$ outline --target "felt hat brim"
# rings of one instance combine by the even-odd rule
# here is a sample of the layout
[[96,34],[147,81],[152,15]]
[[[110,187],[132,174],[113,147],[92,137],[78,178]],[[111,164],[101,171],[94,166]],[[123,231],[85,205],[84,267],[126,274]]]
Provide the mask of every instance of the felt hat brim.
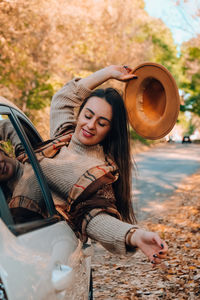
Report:
[[153,140],[160,139],[169,133],[174,126],[177,120],[180,107],[180,99],[176,83],[171,73],[166,68],[159,64],[148,62],[136,67],[132,72],[139,78],[133,79],[127,82],[125,88],[125,103],[129,118],[129,121],[134,130],[142,137]]

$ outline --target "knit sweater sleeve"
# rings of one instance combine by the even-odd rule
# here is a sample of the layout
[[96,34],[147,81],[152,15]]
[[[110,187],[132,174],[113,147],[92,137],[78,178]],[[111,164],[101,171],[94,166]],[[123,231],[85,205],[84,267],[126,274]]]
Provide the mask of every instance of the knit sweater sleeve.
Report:
[[128,231],[132,228],[138,228],[138,226],[133,225],[123,222],[116,218],[104,213],[101,213],[94,217],[89,223],[86,229],[86,231],[89,237],[94,240],[97,241],[105,248],[110,252],[115,253],[113,254],[123,255],[134,254],[135,252],[133,247],[133,251],[128,251],[126,247],[125,240],[126,235]]
[[74,108],[79,107],[85,98],[86,98],[90,95],[91,91],[91,90],[88,89],[83,85],[79,83],[80,78],[75,78],[62,87],[52,98],[50,114],[50,132],[51,138],[52,138],[59,134],[61,126],[62,127],[67,127],[73,125],[75,125],[76,121],[74,113]]

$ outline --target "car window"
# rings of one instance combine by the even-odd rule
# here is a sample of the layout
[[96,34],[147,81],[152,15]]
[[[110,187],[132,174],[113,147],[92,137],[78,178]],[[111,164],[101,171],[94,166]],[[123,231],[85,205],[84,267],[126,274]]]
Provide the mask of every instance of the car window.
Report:
[[[40,170],[36,163],[32,163],[27,149],[31,151],[31,145],[25,147],[23,143],[22,138],[27,138],[30,131],[30,138],[33,145],[39,140],[38,135],[29,129],[28,123],[21,121],[20,122],[24,129],[20,129],[17,125],[13,126],[13,123],[8,115],[0,114],[0,180],[1,194],[3,194],[14,222],[14,224],[22,224],[33,221],[46,219],[53,214],[54,207],[52,207],[52,197],[47,185],[45,187],[45,180],[43,183]],[[19,157],[24,157],[24,153],[28,155],[26,159],[20,160]],[[22,137],[19,136],[19,131],[22,136]],[[1,218],[2,216],[2,209],[1,211]]]
[[42,140],[41,136],[39,134],[31,123],[27,123],[27,120],[21,115],[16,113],[16,117],[17,116],[20,123],[29,140],[32,147],[34,148],[38,146],[38,144],[40,144]]

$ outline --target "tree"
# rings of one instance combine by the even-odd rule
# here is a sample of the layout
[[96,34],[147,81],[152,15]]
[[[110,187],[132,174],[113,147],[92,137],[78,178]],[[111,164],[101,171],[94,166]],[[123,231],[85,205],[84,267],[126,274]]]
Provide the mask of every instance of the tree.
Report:
[[185,106],[185,110],[188,110],[193,112],[200,116],[200,35],[193,39],[183,45],[181,49],[181,54],[182,70],[185,77],[181,84],[181,87],[184,92]]
[[150,18],[148,24],[147,22],[145,26],[143,26],[143,34],[144,38],[149,40],[150,42],[151,56],[150,54],[149,60],[154,62],[159,63],[166,67],[172,74],[178,83],[181,70],[179,62],[177,49],[174,43],[174,42],[171,31],[170,30],[160,19]]
[[50,42],[48,36],[49,23],[43,20],[46,14],[39,10],[39,1],[35,0],[27,1],[4,1],[0,3],[0,46],[1,50],[0,55],[0,86],[1,94],[17,104],[24,112],[33,117],[32,109],[38,110],[50,104],[50,99],[53,93],[53,88],[50,82],[48,82],[49,78],[48,61],[51,54],[48,50]]

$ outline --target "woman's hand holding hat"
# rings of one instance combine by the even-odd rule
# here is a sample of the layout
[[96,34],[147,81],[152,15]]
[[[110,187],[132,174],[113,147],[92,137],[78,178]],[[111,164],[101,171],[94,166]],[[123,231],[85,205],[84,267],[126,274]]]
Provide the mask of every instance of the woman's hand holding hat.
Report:
[[136,75],[132,73],[132,69],[129,67],[125,65],[126,66],[116,65],[112,65],[108,67],[109,69],[110,74],[110,78],[125,82],[130,80],[133,79],[137,79],[137,77]]

